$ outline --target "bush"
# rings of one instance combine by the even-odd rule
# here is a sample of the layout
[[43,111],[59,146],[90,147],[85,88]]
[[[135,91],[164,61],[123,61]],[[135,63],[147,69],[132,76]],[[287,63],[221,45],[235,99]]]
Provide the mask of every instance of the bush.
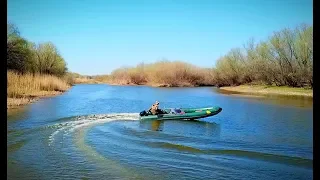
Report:
[[252,39],[246,44],[244,53],[241,49],[233,49],[226,55],[218,60],[216,64],[215,79],[216,84],[221,85],[236,85],[248,83],[255,81],[263,82],[263,83],[271,85],[283,86],[284,85],[294,87],[313,86],[313,26],[302,25],[293,30],[287,29],[274,33],[266,42],[261,42],[256,45]]
[[120,68],[113,71],[110,76],[112,81],[115,83],[126,84],[149,84],[171,86],[190,86],[209,85],[213,84],[212,78],[213,74],[211,69],[200,68],[190,64],[179,61],[160,61],[150,64],[145,64],[141,63],[135,67]]
[[13,23],[8,23],[7,34],[7,70],[13,70],[19,73],[25,73],[29,72],[33,73],[48,74],[54,75],[62,77],[67,71],[67,65],[65,61],[59,53],[55,45],[49,42],[36,45],[36,44],[29,42],[25,39],[21,37],[18,29]]

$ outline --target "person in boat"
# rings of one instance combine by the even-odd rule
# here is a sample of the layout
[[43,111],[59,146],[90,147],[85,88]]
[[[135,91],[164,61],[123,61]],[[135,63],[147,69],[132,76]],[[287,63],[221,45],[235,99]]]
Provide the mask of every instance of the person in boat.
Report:
[[149,110],[140,112],[140,116],[154,115],[163,114],[167,114],[167,112],[163,110],[162,111],[159,107],[159,103],[157,100],[151,107]]
[[167,113],[159,108],[159,103],[157,100],[151,107],[148,111],[153,115],[161,114],[165,114]]
[[169,114],[165,111],[160,109],[159,107],[159,103],[157,100],[151,107],[149,110],[140,112],[140,116],[154,115],[163,114]]

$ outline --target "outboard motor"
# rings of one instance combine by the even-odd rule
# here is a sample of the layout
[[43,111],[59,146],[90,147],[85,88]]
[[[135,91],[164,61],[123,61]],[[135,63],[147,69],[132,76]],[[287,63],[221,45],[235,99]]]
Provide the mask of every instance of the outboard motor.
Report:
[[140,112],[140,116],[146,116],[147,114],[147,112],[145,110]]

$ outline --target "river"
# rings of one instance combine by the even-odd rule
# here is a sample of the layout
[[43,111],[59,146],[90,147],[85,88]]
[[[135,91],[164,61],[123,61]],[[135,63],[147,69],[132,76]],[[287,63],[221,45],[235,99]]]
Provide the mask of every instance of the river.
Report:
[[[187,179],[300,179],[313,179],[313,113],[312,100],[303,98],[265,97],[251,97],[221,93],[218,89],[210,87],[192,88],[156,88],[144,86],[114,86],[101,84],[83,85],[75,85],[67,92],[59,96],[41,99],[37,102],[16,110],[9,111],[7,117],[7,179]],[[179,107],[200,107],[219,106],[223,109],[218,115],[195,121],[139,121],[139,112],[150,107],[157,99],[160,103],[160,108]]]

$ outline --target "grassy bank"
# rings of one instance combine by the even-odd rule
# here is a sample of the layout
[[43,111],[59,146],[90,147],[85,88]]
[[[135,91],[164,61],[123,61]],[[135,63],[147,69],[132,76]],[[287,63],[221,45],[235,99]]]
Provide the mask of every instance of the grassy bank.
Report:
[[300,88],[295,88],[283,86],[280,87],[276,86],[253,85],[252,85],[242,85],[238,86],[224,87],[219,88],[225,91],[242,93],[246,94],[265,95],[281,95],[292,96],[296,96],[313,97],[313,91],[312,89]]
[[40,75],[38,74],[34,75],[30,74],[26,74],[22,75],[11,71],[7,71],[7,109],[31,103],[38,99],[39,97],[43,97],[55,95],[60,94],[70,88],[70,85],[68,84],[66,79],[61,78],[51,75]]

